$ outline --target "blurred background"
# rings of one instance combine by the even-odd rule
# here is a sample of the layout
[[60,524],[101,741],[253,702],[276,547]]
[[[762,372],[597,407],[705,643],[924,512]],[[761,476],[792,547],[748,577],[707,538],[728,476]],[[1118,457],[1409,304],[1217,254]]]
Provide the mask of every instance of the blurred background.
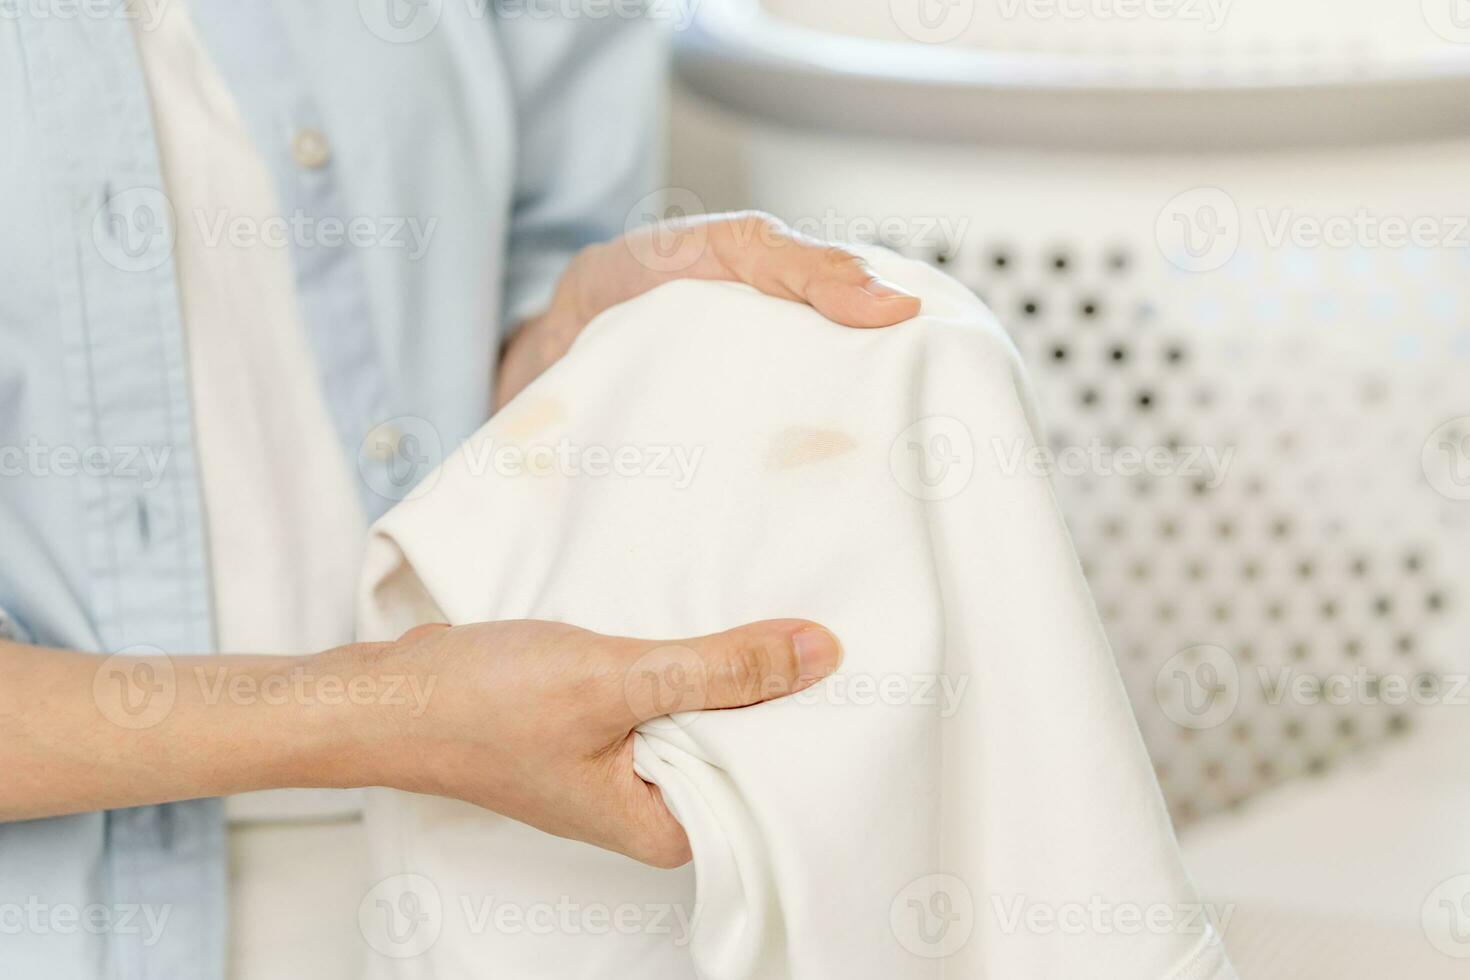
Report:
[[677,19],[667,187],[645,216],[757,207],[815,236],[880,243],[943,268],[984,298],[1011,332],[1039,395],[1056,486],[1194,875],[1245,980],[1470,977],[1470,587],[1470,0],[688,0]]

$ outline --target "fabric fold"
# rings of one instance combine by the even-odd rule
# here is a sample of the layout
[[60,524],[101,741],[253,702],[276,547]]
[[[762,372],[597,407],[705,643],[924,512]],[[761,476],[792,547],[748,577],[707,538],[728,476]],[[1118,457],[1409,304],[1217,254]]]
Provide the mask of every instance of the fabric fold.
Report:
[[[697,636],[761,618],[798,617],[820,621],[842,638],[847,656],[839,672],[807,692],[740,711],[680,712],[641,727],[634,752],[638,773],[658,786],[691,838],[692,866],[660,872],[453,802],[385,793],[369,809],[378,875],[422,874],[443,898],[442,928],[430,949],[377,964],[397,977],[488,975],[729,980],[1115,978],[1225,980],[1234,974],[1181,865],[1173,833],[1102,629],[1045,474],[1027,464],[1038,430],[1024,375],[1007,337],[968,289],[928,267],[873,248],[866,256],[880,274],[922,297],[920,317],[884,331],[840,328],[810,309],[728,283],[676,281],[602,315],[557,364],[459,449],[373,532],[358,617],[363,639],[389,639],[418,622],[543,618],[633,637]],[[667,910],[688,932],[643,926],[599,935],[564,921],[546,936],[479,928],[456,908],[482,895],[521,908],[563,900],[585,911],[601,903]]]

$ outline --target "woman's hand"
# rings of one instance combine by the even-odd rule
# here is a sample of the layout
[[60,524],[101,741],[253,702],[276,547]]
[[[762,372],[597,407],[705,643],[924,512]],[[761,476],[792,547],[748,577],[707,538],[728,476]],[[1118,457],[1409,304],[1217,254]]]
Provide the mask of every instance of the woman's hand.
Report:
[[883,327],[916,316],[920,300],[895,285],[878,278],[859,256],[841,247],[802,236],[772,216],[757,211],[687,218],[643,227],[620,238],[584,249],[571,260],[545,313],[521,325],[503,349],[498,373],[496,407],[503,405],[566,352],[579,332],[599,313],[676,278],[694,278],[743,282],[771,295],[810,304],[834,322],[855,327]]
[[842,653],[829,632],[803,620],[780,620],[753,624],[710,636],[667,643],[605,636],[553,622],[519,621],[452,627],[440,624],[417,627],[395,643],[344,648],[335,670],[368,676],[417,678],[410,688],[431,692],[422,701],[422,713],[390,707],[364,719],[360,740],[374,766],[360,781],[466,800],[559,836],[585,841],[659,867],[676,867],[690,860],[688,840],[654,788],[633,773],[632,732],[639,723],[674,711],[741,707],[802,690],[836,669]]
[[656,790],[633,773],[631,732],[640,722],[675,711],[742,707],[804,689],[837,668],[842,653],[831,633],[806,621],[778,619],[690,640],[659,642],[605,636],[555,623],[528,621],[416,628],[395,642],[354,644],[311,656],[105,656],[0,642],[0,822],[285,787],[348,787],[381,785],[467,800],[557,835],[585,841],[667,868],[689,859],[688,841]]

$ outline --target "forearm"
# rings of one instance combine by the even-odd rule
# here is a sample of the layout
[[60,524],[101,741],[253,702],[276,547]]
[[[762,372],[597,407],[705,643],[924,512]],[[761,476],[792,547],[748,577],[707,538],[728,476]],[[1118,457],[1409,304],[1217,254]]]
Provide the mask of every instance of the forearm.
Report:
[[365,735],[377,729],[374,699],[349,695],[348,685],[363,675],[367,647],[348,647],[309,657],[203,656],[116,658],[0,642],[0,774],[0,822],[282,787],[336,787],[373,783],[375,754]]

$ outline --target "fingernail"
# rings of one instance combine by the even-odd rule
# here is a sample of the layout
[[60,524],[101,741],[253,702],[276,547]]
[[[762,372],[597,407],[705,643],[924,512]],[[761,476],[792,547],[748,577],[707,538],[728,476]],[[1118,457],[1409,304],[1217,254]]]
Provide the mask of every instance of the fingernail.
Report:
[[881,299],[888,299],[898,297],[905,297],[912,298],[913,294],[893,283],[878,277],[871,277],[863,287],[863,291]]
[[838,640],[829,631],[816,627],[807,627],[793,635],[793,644],[797,657],[799,678],[802,683],[812,683],[834,672],[842,660],[842,651]]

